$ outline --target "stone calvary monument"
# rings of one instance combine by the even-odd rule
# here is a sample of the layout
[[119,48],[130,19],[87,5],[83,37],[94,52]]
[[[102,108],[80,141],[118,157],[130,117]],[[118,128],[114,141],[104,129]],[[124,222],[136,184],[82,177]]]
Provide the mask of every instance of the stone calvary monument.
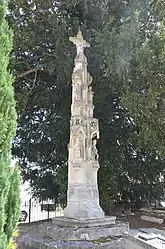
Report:
[[74,68],[72,76],[72,101],[71,108],[70,131],[70,140],[68,146],[68,181],[67,202],[67,206],[62,217],[55,217],[45,229],[42,225],[36,230],[25,236],[24,241],[24,249],[47,249],[60,248],[64,249],[91,248],[110,249],[114,248],[123,249],[123,244],[116,239],[111,239],[119,236],[122,237],[123,232],[128,231],[128,224],[116,222],[116,217],[106,217],[99,203],[99,194],[97,180],[97,174],[99,167],[99,155],[96,145],[99,138],[99,127],[98,120],[92,116],[94,108],[93,101],[93,94],[91,85],[92,79],[87,69],[87,59],[84,53],[84,49],[91,46],[83,38],[81,31],[79,31],[76,37],[71,37],[70,40],[76,47],[77,51]]
[[[70,140],[68,146],[68,183],[67,202],[67,206],[64,212],[64,217],[60,218],[60,222],[64,222],[69,225],[80,224],[85,226],[90,223],[91,225],[110,224],[115,224],[116,217],[105,217],[104,213],[99,204],[99,194],[97,180],[97,174],[99,167],[99,156],[96,144],[99,137],[99,127],[98,120],[92,116],[94,108],[93,101],[93,94],[91,85],[92,81],[92,78],[87,70],[87,59],[84,53],[84,48],[90,47],[90,44],[86,42],[83,38],[81,31],[79,31],[76,37],[69,37],[70,41],[76,45],[77,54],[76,55],[74,68],[72,76],[72,101],[71,108],[70,131]],[[56,218],[55,218],[54,222],[58,222]]]
[[98,120],[92,117],[94,108],[93,101],[93,94],[91,85],[92,81],[92,78],[87,70],[87,59],[84,53],[84,48],[91,46],[84,40],[80,31],[79,30],[77,37],[71,37],[70,40],[76,45],[77,53],[75,60],[75,65],[72,76],[72,102],[71,109],[70,132],[70,141],[68,147],[69,152],[68,165],[68,183],[67,206],[64,215],[66,217],[80,220],[93,219],[100,219],[104,218],[104,213],[99,204],[99,195],[97,181],[97,172],[99,168],[98,153],[96,146],[97,140],[99,137],[99,131]]

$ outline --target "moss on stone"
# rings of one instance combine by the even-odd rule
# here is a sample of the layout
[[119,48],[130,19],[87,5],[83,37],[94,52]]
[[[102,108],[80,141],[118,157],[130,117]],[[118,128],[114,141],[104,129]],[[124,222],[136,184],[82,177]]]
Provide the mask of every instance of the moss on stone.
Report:
[[96,244],[103,243],[111,242],[114,240],[111,238],[107,237],[104,237],[90,241]]
[[[66,239],[61,239],[61,241],[66,242],[70,241],[85,242],[85,241],[87,242],[91,242],[95,244],[108,243],[109,241],[109,243],[122,237],[120,236],[111,237],[113,236],[109,237],[102,237],[98,239],[90,240],[74,239],[70,238]],[[45,236],[43,237],[51,240],[54,241],[57,241],[53,239],[48,235],[45,235],[47,236]]]

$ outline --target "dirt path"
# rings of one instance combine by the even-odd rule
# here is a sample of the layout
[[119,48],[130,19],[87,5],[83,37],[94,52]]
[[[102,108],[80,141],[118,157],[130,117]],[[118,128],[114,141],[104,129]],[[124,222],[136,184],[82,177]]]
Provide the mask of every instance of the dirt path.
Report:
[[130,228],[134,229],[143,228],[155,228],[165,230],[165,224],[159,224],[151,222],[145,221],[140,218],[142,214],[141,212],[136,212],[134,216],[130,216],[128,215],[124,217],[120,216],[116,218],[120,221],[126,222],[130,222],[129,223]]

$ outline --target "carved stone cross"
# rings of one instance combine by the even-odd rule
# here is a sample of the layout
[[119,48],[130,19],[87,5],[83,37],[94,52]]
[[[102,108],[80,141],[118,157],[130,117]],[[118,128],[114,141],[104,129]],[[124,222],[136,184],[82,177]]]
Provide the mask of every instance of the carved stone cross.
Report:
[[82,53],[84,52],[84,48],[86,47],[90,47],[90,44],[88,43],[83,39],[82,33],[79,29],[77,36],[75,37],[71,37],[68,39],[76,45],[77,53],[78,55],[81,51]]

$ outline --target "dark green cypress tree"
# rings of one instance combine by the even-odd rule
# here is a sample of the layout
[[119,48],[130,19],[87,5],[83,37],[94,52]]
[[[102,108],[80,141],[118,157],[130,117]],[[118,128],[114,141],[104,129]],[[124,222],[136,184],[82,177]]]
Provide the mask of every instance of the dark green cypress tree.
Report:
[[[7,7],[7,2],[4,0],[0,0],[0,249],[7,249],[9,241],[15,229],[18,222],[19,203],[19,184],[20,180],[18,178],[19,175],[17,170],[11,171],[10,165],[11,161],[11,152],[12,142],[15,134],[16,126],[16,119],[17,119],[15,107],[13,84],[13,79],[11,74],[8,68],[10,58],[10,54],[12,47],[12,31],[9,29],[8,24],[5,19]],[[8,205],[12,199],[13,211],[9,210]]]
[[16,166],[11,173],[10,178],[10,186],[8,194],[8,199],[6,205],[6,211],[7,217],[6,222],[4,227],[4,231],[6,234],[9,242],[13,234],[13,232],[15,232],[17,228],[18,222],[20,215],[20,200],[19,196],[20,190],[20,172],[18,166]]

